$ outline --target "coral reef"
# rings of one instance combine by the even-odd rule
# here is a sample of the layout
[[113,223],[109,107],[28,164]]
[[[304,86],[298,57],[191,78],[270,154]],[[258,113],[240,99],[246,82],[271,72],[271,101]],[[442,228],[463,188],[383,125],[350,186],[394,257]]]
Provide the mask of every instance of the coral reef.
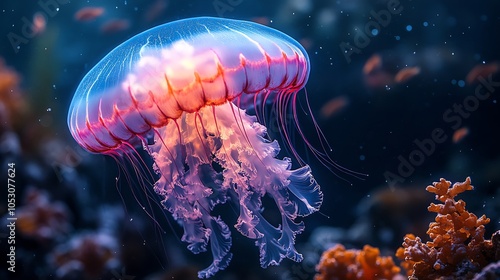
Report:
[[343,245],[339,244],[324,252],[317,267],[318,274],[313,278],[316,280],[329,280],[338,279],[351,280],[362,279],[366,280],[375,279],[392,279],[399,275],[400,269],[394,263],[392,257],[384,257],[380,256],[380,249],[365,245],[363,250],[346,250]]
[[[405,236],[403,246],[397,250],[396,257],[401,260],[401,267],[405,269],[409,279],[439,279],[443,280],[454,279],[472,279],[477,280],[500,279],[500,231],[496,231],[489,240],[484,239],[486,225],[491,221],[484,215],[478,217],[465,209],[466,203],[462,200],[455,201],[456,196],[468,190],[473,190],[469,176],[464,182],[452,184],[444,179],[434,183],[426,188],[428,192],[436,194],[436,198],[440,203],[431,203],[428,208],[429,212],[436,213],[435,221],[429,224],[428,235],[431,241],[423,242],[421,238],[409,233]],[[403,276],[399,275],[400,268],[395,266],[391,257],[380,257],[379,249],[366,245],[362,250],[346,250],[344,246],[338,245],[324,252],[318,265],[315,280],[350,279],[395,279]]]
[[473,189],[469,176],[464,182],[452,184],[444,179],[434,183],[426,188],[427,191],[436,194],[436,199],[441,202],[437,204],[431,203],[428,210],[437,214],[434,222],[430,224],[427,233],[432,241],[422,242],[421,238],[409,234],[405,235],[403,246],[397,250],[396,255],[402,261],[401,265],[407,272],[410,279],[470,279],[483,268],[493,262],[498,261],[499,255],[498,232],[489,240],[484,240],[485,226],[491,220],[484,215],[478,218],[475,214],[468,212],[465,208],[466,203],[462,200],[455,201],[455,197],[464,191]]

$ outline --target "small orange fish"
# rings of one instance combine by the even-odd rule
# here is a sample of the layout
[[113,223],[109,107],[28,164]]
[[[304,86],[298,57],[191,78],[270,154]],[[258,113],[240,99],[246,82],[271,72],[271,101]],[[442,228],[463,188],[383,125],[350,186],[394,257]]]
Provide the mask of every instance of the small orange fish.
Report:
[[470,70],[466,77],[466,83],[471,84],[478,81],[477,79],[481,76],[485,79],[489,75],[496,73],[499,69],[499,64],[496,62],[491,62],[493,63],[483,64],[477,65]]
[[339,96],[339,97],[334,98],[329,101],[324,105],[322,107],[320,112],[322,117],[325,118],[329,118],[336,114],[348,105],[349,101],[347,97],[343,96]]
[[33,32],[36,34],[40,34],[44,32],[46,28],[46,19],[44,15],[42,13],[38,12],[34,14],[33,19]]
[[101,7],[84,7],[77,11],[74,16],[75,20],[80,21],[91,21],[95,19],[103,14],[105,10]]
[[402,69],[396,74],[394,79],[396,83],[404,83],[420,73],[420,67],[414,66],[416,67],[406,67]]
[[463,138],[469,134],[469,129],[466,127],[462,127],[454,132],[452,138],[453,143],[456,143],[460,142]]
[[382,65],[382,59],[380,55],[376,54],[374,54],[367,60],[363,68],[363,72],[365,75],[369,75],[373,73],[376,70],[380,69]]

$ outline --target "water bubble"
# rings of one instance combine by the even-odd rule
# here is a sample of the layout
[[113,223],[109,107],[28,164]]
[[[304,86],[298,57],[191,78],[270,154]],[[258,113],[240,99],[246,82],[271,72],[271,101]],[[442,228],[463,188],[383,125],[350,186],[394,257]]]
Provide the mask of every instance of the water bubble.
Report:
[[406,29],[408,32],[411,31],[412,31],[412,25],[408,25],[407,24]]

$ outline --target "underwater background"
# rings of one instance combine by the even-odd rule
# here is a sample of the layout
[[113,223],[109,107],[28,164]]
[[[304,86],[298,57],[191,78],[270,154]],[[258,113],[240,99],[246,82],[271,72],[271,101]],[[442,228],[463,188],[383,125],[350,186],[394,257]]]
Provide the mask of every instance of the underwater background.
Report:
[[[2,1],[0,5],[0,136],[0,214],[2,221],[0,232],[0,279],[197,279],[197,271],[210,264],[210,254],[192,255],[181,240],[182,228],[159,205],[160,198],[140,188],[153,183],[139,184],[133,170],[121,170],[113,158],[84,151],[71,137],[66,122],[70,100],[83,76],[111,50],[134,35],[157,25],[189,17],[208,16],[254,21],[282,31],[301,43],[309,55],[312,70],[306,88],[310,107],[332,149],[330,155],[339,165],[361,174],[357,176],[325,166],[312,155],[298,136],[296,148],[310,166],[324,196],[320,211],[303,219],[306,229],[296,240],[296,247],[305,259],[300,264],[286,259],[280,265],[262,269],[259,264],[259,253],[252,240],[233,232],[233,259],[228,268],[218,273],[211,279],[314,279],[322,253],[338,243],[350,249],[362,249],[365,244],[379,248],[382,256],[391,256],[397,265],[401,261],[394,255],[408,232],[429,241],[426,232],[435,215],[427,211],[427,206],[437,200],[425,188],[442,178],[461,183],[469,176],[475,189],[459,195],[467,204],[467,210],[479,217],[485,214],[491,221],[485,225],[485,240],[500,229],[500,114],[498,96],[500,89],[499,58],[500,4],[496,1],[368,1],[286,0],[272,1],[228,0],[184,1],[163,0],[81,1],[56,0],[24,1]],[[298,105],[302,131],[315,147],[321,147],[315,128],[308,122],[306,97],[303,89]],[[237,217],[231,208],[223,208],[229,225],[232,230]],[[15,272],[9,271],[12,248],[15,244]],[[270,125],[269,135],[280,141],[279,129]],[[9,216],[17,218],[15,230],[11,232]],[[9,193],[15,193],[15,207],[9,204]],[[284,148],[279,157],[290,156]],[[473,278],[465,272],[463,279]],[[276,221],[271,212],[267,218]]]

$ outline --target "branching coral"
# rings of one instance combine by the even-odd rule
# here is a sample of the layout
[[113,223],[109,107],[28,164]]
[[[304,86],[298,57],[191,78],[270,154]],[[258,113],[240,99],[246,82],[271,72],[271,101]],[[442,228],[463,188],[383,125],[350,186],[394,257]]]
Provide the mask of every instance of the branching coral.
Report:
[[479,218],[465,209],[466,203],[462,200],[455,201],[455,197],[464,191],[473,189],[469,176],[463,183],[455,183],[452,187],[450,182],[443,179],[426,188],[427,191],[436,194],[436,199],[441,202],[437,204],[431,203],[427,210],[437,213],[435,221],[431,223],[427,232],[432,241],[423,243],[421,239],[411,234],[405,235],[403,246],[397,250],[396,256],[402,260],[401,266],[406,269],[408,276],[419,279],[442,279],[471,278],[484,267],[495,260],[495,247],[491,240],[484,240],[485,226],[491,220],[484,215]]
[[337,245],[332,248],[324,252],[317,267],[318,274],[315,276],[315,280],[331,280],[335,279],[352,280],[362,279],[366,280],[377,279],[391,279],[400,272],[400,268],[394,265],[392,257],[382,257],[378,248],[375,248],[368,245],[364,246],[363,250],[346,250],[344,246],[340,245]]
[[[484,239],[485,227],[491,220],[484,215],[479,218],[465,209],[466,203],[462,200],[454,200],[457,195],[473,188],[469,176],[464,182],[452,184],[444,179],[434,183],[426,188],[427,191],[436,195],[437,204],[431,203],[427,211],[436,213],[435,221],[429,224],[428,235],[431,241],[422,242],[421,238],[409,233],[405,236],[403,246],[397,250],[396,257],[402,260],[401,267],[405,269],[409,278],[418,280],[433,279],[447,280],[456,279],[472,279],[476,280],[497,279],[500,274],[500,231],[495,232],[489,241]],[[378,249],[366,245],[362,251],[356,250],[347,250],[341,245],[337,245],[324,253],[317,267],[318,273],[314,280],[355,279],[395,279],[402,276],[398,274],[400,269],[394,265],[391,257],[380,257]]]

